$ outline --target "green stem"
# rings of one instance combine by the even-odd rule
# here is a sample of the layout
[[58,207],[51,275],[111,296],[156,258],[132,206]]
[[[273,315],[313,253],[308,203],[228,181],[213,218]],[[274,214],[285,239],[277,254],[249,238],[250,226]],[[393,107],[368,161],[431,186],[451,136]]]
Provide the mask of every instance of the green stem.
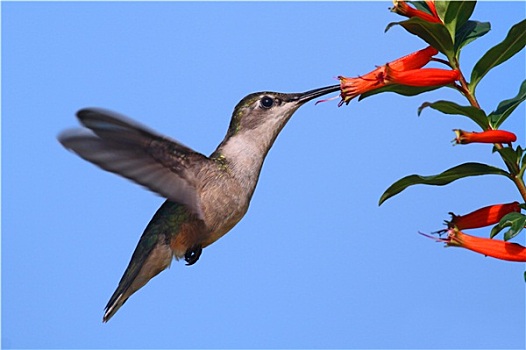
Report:
[[468,84],[460,68],[456,68],[458,69],[460,73],[460,77],[459,82],[460,80],[460,86],[457,86],[457,88],[467,99],[471,105],[479,109],[481,109],[480,105],[473,94],[472,95],[468,87]]
[[433,61],[441,63],[446,65],[451,68],[452,68],[452,66],[449,61],[442,59],[433,57],[432,59],[431,57],[431,61]]
[[[514,182],[519,191],[519,192],[526,203],[526,186],[523,180],[524,171],[520,169],[518,164],[508,162],[501,156],[508,169],[511,180]],[[494,144],[496,149],[500,150],[503,149],[502,144]]]
[[516,176],[514,176],[513,180],[515,183],[524,201],[526,202],[526,187],[523,180],[522,181],[522,177]]
[[[526,186],[523,180],[523,174],[520,170],[518,164],[510,163],[501,155],[501,159],[502,158],[510,173],[510,177],[515,184],[524,201],[526,202]],[[456,66],[460,73],[460,77],[459,79],[460,85],[456,85],[457,90],[459,90],[467,99],[472,106],[481,109],[480,105],[477,100],[475,96],[469,91],[468,84],[462,72],[457,64]],[[497,149],[500,150],[504,147],[500,143],[498,144],[494,144]],[[490,124],[489,129],[494,129]]]

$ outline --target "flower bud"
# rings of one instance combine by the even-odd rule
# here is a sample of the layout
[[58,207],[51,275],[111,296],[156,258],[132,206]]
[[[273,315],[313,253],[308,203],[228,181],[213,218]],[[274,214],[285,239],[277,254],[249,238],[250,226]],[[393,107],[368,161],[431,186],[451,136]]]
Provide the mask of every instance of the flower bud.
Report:
[[520,212],[521,209],[519,203],[515,201],[511,203],[492,205],[484,207],[464,215],[456,215],[450,212],[449,213],[452,217],[451,221],[445,221],[449,228],[456,228],[459,230],[471,229],[483,227],[496,224],[506,215],[512,212]]
[[456,133],[456,138],[452,141],[458,144],[481,143],[510,143],[516,141],[517,137],[514,133],[502,130],[488,130],[481,132],[469,132],[457,129],[452,130]]

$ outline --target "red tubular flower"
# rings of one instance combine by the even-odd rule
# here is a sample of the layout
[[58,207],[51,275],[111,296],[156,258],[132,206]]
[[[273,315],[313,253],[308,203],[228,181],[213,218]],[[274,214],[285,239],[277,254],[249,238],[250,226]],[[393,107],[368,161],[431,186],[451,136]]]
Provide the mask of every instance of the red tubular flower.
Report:
[[474,211],[468,214],[462,215],[456,215],[450,212],[449,213],[452,217],[451,221],[446,221],[446,223],[450,229],[455,228],[459,230],[471,229],[483,227],[496,224],[506,215],[512,212],[520,212],[521,208],[518,202],[512,202],[512,203],[493,205],[487,206]]
[[423,233],[419,233],[436,241],[445,242],[446,246],[461,247],[488,256],[503,260],[519,262],[526,262],[526,247],[515,243],[492,239],[478,237],[466,234],[457,229],[448,229],[448,238],[437,238]]
[[458,129],[452,130],[456,133],[456,137],[453,141],[457,144],[482,143],[510,143],[516,141],[517,137],[514,133],[502,130],[488,130],[481,132],[468,132]]
[[451,83],[457,79],[459,75],[458,71],[454,71],[439,69],[421,69],[439,52],[434,48],[429,46],[426,48],[415,52],[395,60],[368,73],[362,76],[350,78],[339,76],[341,88],[341,94],[342,100],[339,104],[348,103],[354,98],[364,93],[380,88],[389,84],[399,84],[413,86],[433,86],[446,85]]
[[385,79],[388,83],[399,84],[409,86],[421,87],[432,86],[439,86],[453,84],[460,76],[460,72],[457,70],[449,70],[434,68],[428,68],[404,71],[393,70],[389,64],[386,68],[386,74]]
[[434,1],[426,1],[426,3],[430,9],[431,14],[414,8],[409,6],[406,1],[393,0],[394,6],[391,11],[396,13],[410,18],[413,17],[417,17],[429,22],[436,23],[442,23],[441,19],[438,17],[435,6]]
[[397,59],[389,63],[389,67],[394,70],[400,71],[404,71],[417,69],[421,68],[426,65],[430,61],[432,57],[438,54],[438,50],[431,46],[428,46],[427,48],[417,51]]
[[436,7],[434,1],[435,0],[425,0],[426,3],[434,17],[439,18],[438,13],[437,15]]
[[448,232],[448,239],[441,240],[446,242],[447,246],[453,246],[465,248],[481,254],[503,260],[519,262],[526,262],[526,247],[515,243],[492,239],[479,237],[468,235],[456,229],[450,229]]

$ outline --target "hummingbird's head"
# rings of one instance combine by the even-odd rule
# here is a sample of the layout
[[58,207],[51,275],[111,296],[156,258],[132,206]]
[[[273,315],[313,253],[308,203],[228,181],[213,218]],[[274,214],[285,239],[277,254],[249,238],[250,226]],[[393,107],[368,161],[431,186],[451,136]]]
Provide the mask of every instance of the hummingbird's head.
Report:
[[224,139],[211,157],[220,159],[228,164],[227,168],[232,170],[231,174],[236,174],[243,179],[241,183],[251,189],[249,193],[253,193],[264,159],[279,133],[296,110],[305,103],[315,98],[340,90],[340,85],[335,85],[300,93],[259,92],[248,95],[239,102],[234,110],[228,131]]
[[297,109],[305,103],[313,99],[335,91],[339,91],[341,85],[334,85],[299,93],[259,92],[250,94],[241,100],[235,107],[227,134],[226,139],[231,137],[240,133],[248,133],[253,135],[254,137],[268,135],[273,141],[287,122]]

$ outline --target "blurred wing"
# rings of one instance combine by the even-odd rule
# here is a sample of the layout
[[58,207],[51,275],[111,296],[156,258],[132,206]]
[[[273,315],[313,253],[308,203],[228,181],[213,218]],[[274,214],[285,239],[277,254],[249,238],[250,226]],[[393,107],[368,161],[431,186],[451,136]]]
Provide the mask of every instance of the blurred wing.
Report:
[[173,201],[185,205],[201,219],[203,216],[195,186],[195,176],[199,168],[198,162],[208,161],[207,157],[175,141],[161,135],[121,115],[106,110],[90,108],[81,110],[76,114],[80,121],[86,128],[67,130],[61,133],[58,138],[62,145],[87,160],[106,170],[128,178]]

